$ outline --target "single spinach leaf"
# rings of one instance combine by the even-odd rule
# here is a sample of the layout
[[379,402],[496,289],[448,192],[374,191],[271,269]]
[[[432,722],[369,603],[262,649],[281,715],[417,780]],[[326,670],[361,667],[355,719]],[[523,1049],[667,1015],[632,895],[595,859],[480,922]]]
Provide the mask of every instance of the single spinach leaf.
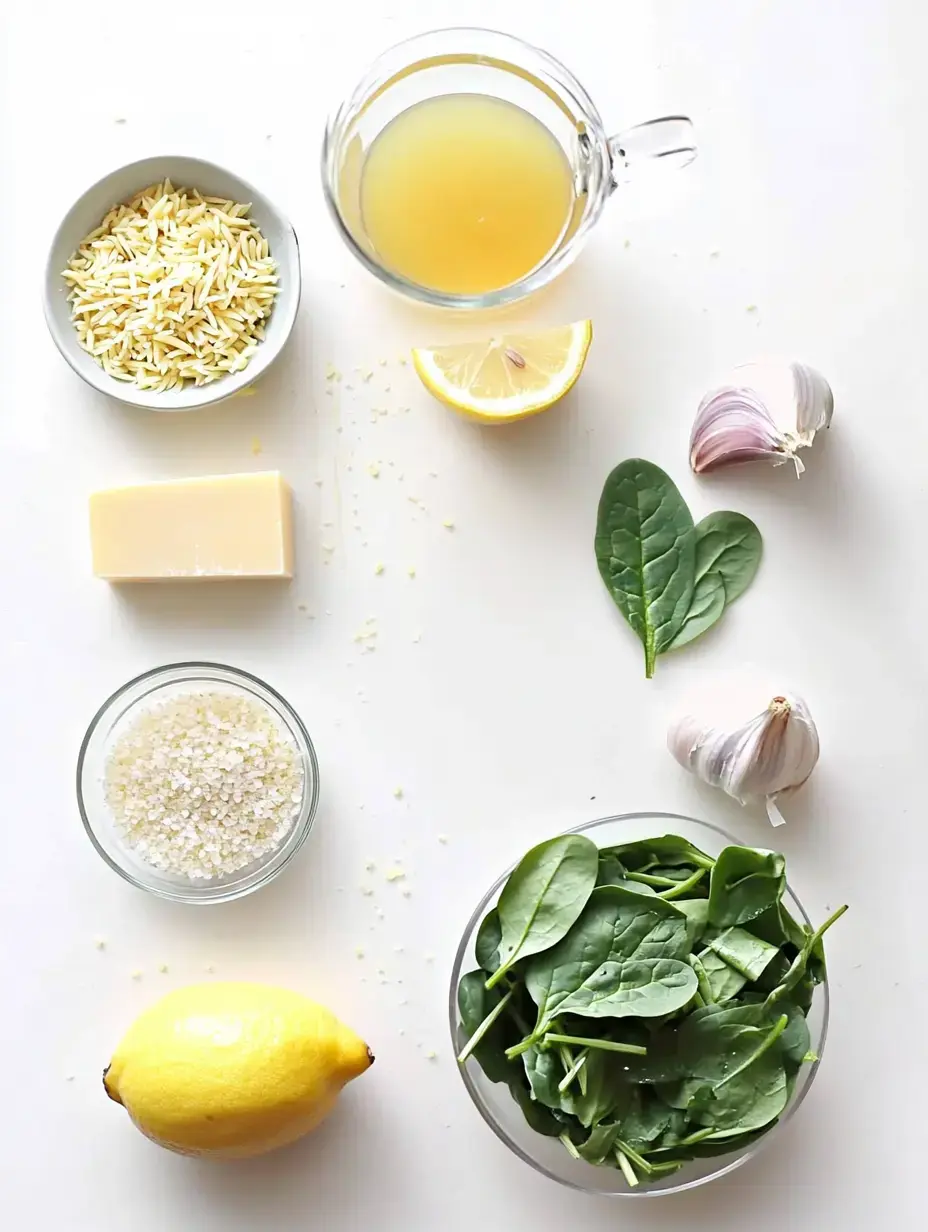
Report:
[[[786,998],[806,979],[811,960],[816,957],[821,964],[822,971],[824,974],[824,955],[822,947],[822,939],[825,933],[847,910],[847,905],[843,905],[833,913],[819,929],[809,934],[802,949],[796,957],[781,982],[769,995],[767,1003],[771,1005],[782,999]],[[817,982],[812,974],[811,977],[813,984]]]
[[518,1104],[530,1128],[546,1136],[559,1137],[563,1130],[563,1125],[556,1119],[551,1111],[533,1099],[528,1089],[520,1079],[510,1082],[510,1091],[513,1098]]
[[708,919],[708,901],[705,897],[696,899],[683,899],[675,900],[675,905],[687,915],[689,923],[689,934],[691,948],[702,937],[706,930]]
[[726,606],[725,586],[721,574],[714,572],[710,572],[697,579],[692,598],[685,622],[667,649],[671,651],[679,649],[710,629],[720,618]]
[[629,1108],[621,1119],[620,1128],[623,1140],[638,1148],[652,1145],[664,1132],[670,1124],[671,1109],[647,1087],[632,1087],[632,1096]]
[[687,867],[713,869],[715,861],[687,840],[677,835],[664,835],[652,838],[634,841],[604,849],[601,855],[611,854],[629,870],[645,874],[657,868]]
[[495,906],[488,913],[480,924],[475,941],[475,956],[480,968],[490,974],[496,971],[500,964],[499,953],[501,938],[501,928],[498,911]]
[[789,1014],[784,1024],[779,1024],[784,1012],[780,1007],[770,1008],[763,999],[759,998],[734,1002],[727,1005],[714,1005],[693,1011],[682,1023],[679,1034],[679,1051],[685,1072],[689,1076],[708,1081],[719,1088],[730,1082],[742,1066],[751,1062],[762,1047],[767,1046],[781,1059],[784,1049],[798,1046],[793,1036],[785,1036],[784,1026],[789,1026]]
[[756,937],[738,926],[726,929],[708,943],[709,948],[722,958],[727,964],[751,982],[758,980],[772,960],[778,956],[780,952],[778,948]]
[[730,1082],[716,1089],[708,1106],[697,1114],[697,1120],[707,1127],[712,1125],[714,1132],[708,1138],[713,1140],[736,1133],[741,1134],[763,1128],[778,1118],[788,1101],[788,1086],[782,1059],[777,1052],[772,1051],[762,1055],[757,1061]]
[[696,576],[697,580],[711,573],[718,574],[723,582],[726,606],[735,601],[750,585],[759,567],[763,548],[762,537],[756,525],[744,515],[733,511],[716,511],[701,520],[696,527]]
[[586,1075],[586,1090],[570,1088],[562,1094],[562,1108],[576,1117],[583,1126],[589,1128],[609,1118],[620,1120],[631,1104],[632,1089],[624,1079],[624,1059],[621,1055],[590,1048],[585,1065]]
[[[688,1120],[708,1105],[712,1096],[712,1085],[703,1078],[687,1077],[677,1082],[657,1084],[656,1090],[661,1100],[672,1109],[685,1113]],[[664,1135],[668,1144],[674,1144],[689,1132],[689,1126],[679,1133],[669,1132]]]
[[492,988],[517,961],[548,949],[562,939],[582,912],[596,881],[599,853],[595,843],[583,836],[571,834],[560,836],[532,848],[514,869],[500,895],[498,909],[501,934],[499,945],[500,965],[486,984]]
[[709,922],[719,929],[744,925],[761,916],[780,901],[786,886],[784,857],[779,853],[730,845],[721,852],[711,873],[709,900]]
[[687,916],[672,903],[612,886],[595,888],[580,918],[565,938],[553,948],[532,958],[525,970],[525,984],[539,1011],[534,1035],[541,1036],[557,1013],[571,1013],[586,1017],[655,1017],[684,1007],[696,991],[697,979],[685,959],[689,944]]
[[[488,991],[485,987],[485,977],[483,971],[474,971],[466,974],[461,978],[458,988],[458,1005],[461,1018],[462,1038],[459,1042],[462,1047],[501,1000],[501,993],[497,990]],[[510,1083],[514,1066],[505,1056],[507,1025],[502,1015],[492,1026],[474,1050],[473,1055],[490,1081],[496,1083]]]
[[691,604],[695,582],[695,533],[692,517],[675,484],[663,470],[643,459],[631,459],[617,466],[606,480],[599,503],[595,540],[595,551],[600,574],[616,605],[644,645],[646,677],[653,677],[656,656],[668,648],[683,625]]
[[533,1047],[524,1053],[522,1059],[532,1096],[535,1100],[552,1109],[562,1108],[562,1097],[557,1085],[566,1074],[556,1050]]
[[626,870],[623,864],[613,852],[606,850],[600,852],[596,885],[602,885],[617,884],[626,879]]
[[698,955],[709,984],[713,1002],[719,1005],[729,1001],[740,993],[747,983],[746,977],[727,963],[719,954],[707,948]]
[[578,1147],[581,1157],[588,1162],[597,1165],[605,1163],[613,1154],[613,1149],[619,1133],[619,1125],[615,1123],[609,1124],[599,1124],[592,1128],[586,1141]]
[[774,903],[760,915],[750,922],[750,932],[771,944],[781,947],[787,943],[793,945],[797,952],[802,949],[809,932],[794,919],[782,902]]
[[742,514],[729,511],[718,511],[707,516],[695,526],[695,588],[686,620],[668,649],[677,649],[693,640],[715,624],[726,607],[741,595],[753,579],[760,562],[762,551],[761,535],[755,524]]

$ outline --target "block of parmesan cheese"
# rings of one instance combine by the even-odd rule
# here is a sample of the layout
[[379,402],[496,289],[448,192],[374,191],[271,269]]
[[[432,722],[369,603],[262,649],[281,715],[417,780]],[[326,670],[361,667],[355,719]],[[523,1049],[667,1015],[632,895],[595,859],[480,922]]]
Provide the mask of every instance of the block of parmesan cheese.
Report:
[[279,472],[260,472],[169,481],[103,490],[90,495],[90,519],[94,574],[112,582],[169,581],[224,579],[287,579],[293,576],[291,489]]

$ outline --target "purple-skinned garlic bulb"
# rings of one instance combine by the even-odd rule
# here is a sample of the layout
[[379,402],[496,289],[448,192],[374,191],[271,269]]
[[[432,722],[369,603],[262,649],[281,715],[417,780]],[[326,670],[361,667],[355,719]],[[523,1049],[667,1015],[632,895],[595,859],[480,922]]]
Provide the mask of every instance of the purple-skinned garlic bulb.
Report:
[[705,474],[731,465],[765,459],[776,465],[792,460],[799,475],[805,469],[797,451],[811,445],[817,432],[830,426],[834,408],[833,393],[827,381],[815,368],[796,362],[762,361],[741,365],[733,370],[729,382],[709,392],[699,404],[690,439],[690,462],[694,473]]
[[743,804],[753,799],[765,800],[768,817],[775,827],[785,822],[778,806],[778,799],[798,789],[810,776],[819,758],[819,740],[816,726],[805,701],[795,693],[780,692],[771,697],[764,709],[747,721],[731,719],[732,710],[720,711],[718,693],[705,703],[704,710],[716,711],[712,718],[688,713],[672,724],[668,732],[668,748],[679,764],[705,782],[722,790]]

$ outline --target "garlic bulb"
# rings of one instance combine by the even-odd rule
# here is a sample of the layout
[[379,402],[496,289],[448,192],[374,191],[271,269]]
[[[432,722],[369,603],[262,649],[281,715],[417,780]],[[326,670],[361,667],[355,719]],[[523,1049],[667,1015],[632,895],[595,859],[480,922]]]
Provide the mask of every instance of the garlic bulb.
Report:
[[689,714],[674,723],[668,733],[668,747],[679,764],[707,783],[720,788],[743,804],[753,798],[764,797],[770,822],[777,827],[785,822],[777,805],[777,798],[798,788],[808,779],[819,758],[819,741],[817,731],[805,701],[795,694],[781,693],[772,698],[765,710],[745,724],[732,729],[711,725]]
[[803,364],[766,361],[742,365],[734,369],[729,382],[707,394],[700,403],[691,434],[690,447],[691,468],[698,474],[753,460],[767,459],[776,465],[792,460],[799,475],[805,469],[796,451],[812,444],[816,432],[830,426],[834,408],[833,393],[825,378],[815,369]]

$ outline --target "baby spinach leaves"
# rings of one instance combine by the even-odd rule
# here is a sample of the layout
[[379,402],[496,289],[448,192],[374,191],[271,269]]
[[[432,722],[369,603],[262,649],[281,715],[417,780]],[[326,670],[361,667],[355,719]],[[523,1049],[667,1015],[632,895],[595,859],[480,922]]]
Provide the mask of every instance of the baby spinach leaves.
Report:
[[[564,937],[583,909],[596,881],[599,854],[596,844],[581,835],[564,835],[536,846],[526,854],[510,876],[500,896],[497,910],[500,932],[498,951],[500,964],[487,982],[488,989],[494,987],[518,960],[547,949]],[[488,957],[488,937],[483,942],[484,957]]]
[[725,608],[741,595],[756,574],[762,552],[762,540],[756,525],[743,515],[729,511],[715,512],[696,525],[675,484],[662,469],[642,459],[631,459],[618,465],[607,477],[599,503],[594,547],[600,574],[612,598],[644,646],[646,677],[652,677],[657,655],[689,643],[717,622]]
[[843,907],[817,932],[796,922],[784,908],[785,862],[777,852],[727,847],[715,860],[675,835],[601,849],[572,835],[533,848],[518,866],[477,932],[475,948],[480,969],[465,974],[457,987],[463,1063],[471,1056],[491,1081],[506,1084],[533,1129],[559,1140],[575,1159],[620,1169],[631,1187],[666,1176],[693,1159],[742,1149],[772,1126],[786,1108],[801,1067],[813,1059],[806,1019],[816,983],[824,979],[823,933],[843,911]]

